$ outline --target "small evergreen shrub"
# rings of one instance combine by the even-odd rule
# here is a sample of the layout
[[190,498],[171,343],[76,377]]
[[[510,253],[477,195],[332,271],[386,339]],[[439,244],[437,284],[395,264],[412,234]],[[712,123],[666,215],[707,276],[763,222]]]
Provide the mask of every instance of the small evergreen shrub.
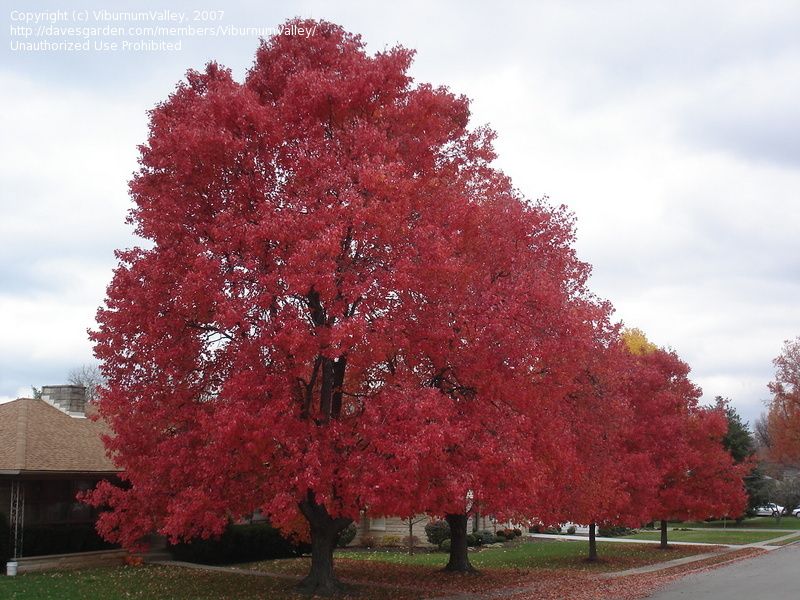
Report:
[[576,526],[572,525],[570,525],[567,529],[567,534],[570,535],[574,535],[576,532],[577,531]]
[[450,527],[446,520],[437,520],[427,524],[425,527],[425,531],[428,542],[439,547],[443,541],[450,538]]
[[631,534],[636,532],[636,530],[627,527],[621,526],[600,526],[598,529],[598,535],[601,537],[617,537]]
[[480,539],[479,545],[491,544],[496,542],[497,538],[493,532],[484,530],[474,533],[473,535]]
[[439,546],[440,550],[444,551],[445,552],[449,552],[451,547],[451,540],[448,538],[443,540]]
[[541,532],[545,534],[556,535],[561,533],[561,527],[559,526],[553,526],[551,527],[547,527]]
[[355,537],[357,533],[357,529],[355,523],[350,523],[345,529],[341,531],[339,537],[337,541],[337,546],[342,548],[348,546],[352,542]]

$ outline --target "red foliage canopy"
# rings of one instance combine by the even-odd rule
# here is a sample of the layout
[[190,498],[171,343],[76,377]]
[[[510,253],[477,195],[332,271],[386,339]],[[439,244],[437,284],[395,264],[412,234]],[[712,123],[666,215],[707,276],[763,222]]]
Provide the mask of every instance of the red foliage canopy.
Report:
[[787,463],[800,463],[800,337],[793,340],[786,340],[779,356],[773,361],[775,368],[775,376],[769,387],[773,397],[770,404],[767,420],[770,437],[769,453],[772,460]]
[[[656,348],[637,332],[625,332],[621,340],[596,355],[583,376],[583,389],[569,398],[574,416],[572,434],[579,459],[564,486],[558,491],[564,495],[560,502],[565,518],[578,522],[622,525],[637,527],[654,519],[703,519],[714,516],[739,516],[745,507],[743,478],[752,466],[746,464],[736,466],[721,441],[728,427],[723,410],[698,407],[699,390],[688,378],[689,368],[675,353]],[[639,336],[646,344],[632,347],[633,336]]]
[[129,220],[151,246],[123,251],[92,337],[108,383],[98,405],[115,432],[107,442],[129,485],[125,490],[103,485],[92,498],[113,508],[101,516],[100,528],[107,536],[131,547],[153,530],[175,539],[219,533],[232,518],[260,509],[285,530],[302,529],[298,506],[315,530],[315,518],[336,519],[335,530],[367,508],[379,514],[465,510],[466,496],[497,511],[530,508],[530,493],[541,481],[533,467],[557,462],[556,404],[575,377],[575,366],[606,325],[608,306],[596,302],[584,289],[589,267],[574,257],[572,220],[564,210],[521,201],[505,176],[491,167],[493,133],[487,129],[468,130],[468,100],[428,85],[413,86],[406,72],[413,53],[400,47],[369,57],[357,37],[322,21],[311,38],[273,37],[262,46],[244,85],[212,62],[203,73],[191,71],[168,100],[152,110],[149,140],[141,148],[141,168],[130,184],[135,206]]

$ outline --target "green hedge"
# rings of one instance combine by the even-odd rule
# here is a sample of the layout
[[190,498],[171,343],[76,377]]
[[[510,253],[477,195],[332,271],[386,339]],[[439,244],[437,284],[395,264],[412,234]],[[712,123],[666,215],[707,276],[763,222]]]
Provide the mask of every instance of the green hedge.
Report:
[[284,538],[278,530],[266,524],[253,524],[251,525],[232,525],[217,539],[199,539],[170,546],[169,550],[176,560],[206,564],[227,564],[279,558],[294,557],[310,551],[309,544],[297,544]]
[[53,524],[49,525],[33,525],[25,526],[23,532],[23,541],[22,556],[35,556],[103,550],[118,547],[103,540],[97,533],[93,524]]

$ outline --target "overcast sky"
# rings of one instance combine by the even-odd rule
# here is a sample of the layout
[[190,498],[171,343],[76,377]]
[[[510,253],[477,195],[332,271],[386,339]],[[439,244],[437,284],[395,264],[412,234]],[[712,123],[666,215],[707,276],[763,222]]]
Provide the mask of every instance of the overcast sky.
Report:
[[[744,418],[752,422],[763,410],[774,359],[785,339],[800,335],[800,2],[787,2],[456,2],[316,2],[122,3],[77,3],[36,3],[36,7],[68,10],[66,22],[40,21],[39,25],[133,26],[159,23],[97,22],[91,9],[118,11],[152,9],[186,12],[187,24],[202,26],[193,10],[224,9],[214,25],[268,28],[294,16],[326,18],[362,35],[370,52],[398,44],[418,50],[412,73],[418,81],[444,85],[473,99],[473,124],[489,124],[498,132],[499,163],[525,195],[568,205],[578,218],[579,255],[593,265],[592,289],[615,304],[618,319],[644,330],[655,343],[674,348],[690,365],[709,402],[717,395],[729,396]],[[113,251],[137,243],[124,219],[130,204],[126,185],[136,166],[136,145],[146,140],[147,110],[169,94],[188,68],[201,68],[208,59],[216,59],[242,78],[259,42],[256,35],[176,36],[181,48],[170,51],[34,51],[11,47],[15,42],[45,40],[36,23],[27,38],[18,11],[33,11],[27,1],[4,2],[3,59],[0,68],[0,209],[0,401],[30,394],[30,387],[64,382],[69,368],[93,361],[87,336],[115,263]],[[89,9],[88,22],[73,21],[72,9]]]

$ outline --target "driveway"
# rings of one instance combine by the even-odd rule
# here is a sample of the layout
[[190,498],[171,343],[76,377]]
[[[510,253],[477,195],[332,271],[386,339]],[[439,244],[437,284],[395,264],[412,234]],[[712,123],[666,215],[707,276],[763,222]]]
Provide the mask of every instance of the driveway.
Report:
[[794,544],[767,553],[756,558],[737,562],[705,572],[690,575],[681,579],[648,598],[651,600],[686,600],[690,599],[725,600],[797,600],[800,594],[800,544]]

